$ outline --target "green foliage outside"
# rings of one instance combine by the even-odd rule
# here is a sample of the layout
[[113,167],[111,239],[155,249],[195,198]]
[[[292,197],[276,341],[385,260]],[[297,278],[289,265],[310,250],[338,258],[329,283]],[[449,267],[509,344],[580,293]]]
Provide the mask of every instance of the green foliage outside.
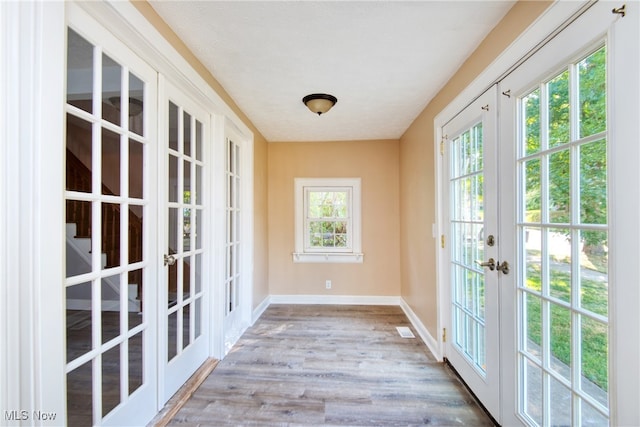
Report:
[[[583,376],[597,385],[604,390],[608,390],[608,364],[606,363],[608,355],[607,325],[582,316],[581,338],[582,348],[582,362],[577,361],[573,363],[581,363]],[[572,366],[571,353],[571,315],[570,310],[552,303],[550,312],[551,354],[556,358],[568,366]],[[596,313],[606,315],[608,306],[607,289],[603,284],[593,280],[583,279],[581,293],[582,306],[588,306]],[[531,295],[527,299],[527,337],[537,345],[541,345],[542,341],[541,330],[541,299]],[[570,300],[570,277],[569,273],[556,272],[550,283],[550,291],[557,295],[560,300]],[[540,292],[541,286],[539,275],[532,272],[527,279],[527,288]]]
[[[602,139],[581,146],[579,150],[579,160],[572,166],[580,171],[579,195],[580,219],[581,224],[607,224],[607,147],[606,140]],[[579,138],[584,138],[606,130],[606,51],[604,47],[579,63],[578,67],[579,91]],[[571,150],[567,147],[548,156],[549,183],[548,187],[549,199],[549,221],[553,223],[569,223],[571,219]],[[557,147],[570,142],[571,113],[570,108],[569,74],[567,70],[548,82],[548,147]],[[536,89],[523,99],[526,141],[525,155],[534,155],[541,150],[541,135],[540,90]],[[525,183],[527,220],[536,218],[533,213],[541,211],[541,169],[543,156],[530,158],[525,165]],[[594,250],[601,250],[603,242],[597,240],[599,236],[584,232],[582,237],[586,245]]]
[[[523,165],[525,193],[525,222],[542,223],[542,171],[544,163],[548,161],[548,214],[546,220],[553,224],[572,224],[572,198],[579,203],[579,224],[607,224],[607,143],[605,137],[580,145],[577,152],[561,147],[571,141],[572,113],[570,103],[569,72],[565,70],[547,83],[548,128],[547,139],[549,148],[559,147],[550,155],[536,155],[542,149],[541,136],[541,93],[538,88],[523,99],[523,108],[526,143],[523,154],[530,157]],[[581,315],[581,337],[582,361],[571,361],[571,326],[573,321],[570,309],[551,303],[549,318],[550,345],[552,356],[569,366],[579,362],[583,375],[604,390],[608,390],[608,340],[607,325]],[[581,139],[606,131],[606,51],[604,46],[578,64],[578,134],[572,139]],[[583,259],[574,261],[606,276],[608,236],[606,232],[584,230],[579,234],[583,245]],[[608,289],[606,280],[598,280],[598,275],[583,273],[581,279],[579,304],[583,308],[606,317],[608,313]],[[526,328],[528,339],[538,345],[542,343],[541,298],[527,293],[527,323]],[[577,283],[566,268],[553,270],[549,275],[549,294],[562,301],[571,302],[571,285]],[[541,274],[538,264],[528,263],[526,288],[542,292]],[[572,194],[571,177],[572,167],[579,172],[579,195]],[[569,228],[560,226],[557,230],[564,230],[569,237]],[[560,264],[564,260],[554,260]]]
[[[536,89],[523,99],[524,131],[526,140],[523,155],[529,157],[523,165],[525,200],[524,213],[526,222],[558,224],[552,231],[570,236],[570,228],[565,225],[608,224],[607,185],[607,142],[605,137],[595,138],[573,149],[568,142],[590,137],[606,130],[606,51],[603,47],[578,63],[578,114],[571,112],[569,71],[562,72],[548,82],[546,104],[547,118],[541,119],[541,90]],[[554,266],[549,275],[549,283],[545,295],[603,316],[608,317],[608,286],[606,278],[608,267],[608,235],[606,231],[580,230],[579,239],[583,246],[581,259],[550,259]],[[569,367],[578,362],[583,376],[603,390],[608,391],[608,332],[606,324],[581,315],[572,319],[571,309],[549,301],[549,325],[544,325],[550,334],[549,340],[552,357]],[[542,299],[534,294],[525,292],[527,313],[525,329],[529,340],[538,346],[542,346]],[[469,135],[465,135],[453,146],[457,155],[451,156],[462,160],[451,165],[454,177],[472,173],[477,160],[467,153],[472,151]],[[526,288],[542,294],[542,277],[539,264],[532,262],[528,264]],[[572,360],[572,321],[580,321],[581,360]],[[471,180],[458,182],[452,193],[476,196],[481,207],[482,193],[475,193]],[[581,269],[579,301],[572,301],[572,285],[577,286],[578,278],[571,278],[571,262],[580,262]],[[467,285],[459,302],[466,304],[483,293],[483,283],[480,289]],[[542,171],[546,165],[547,172],[548,211],[543,219],[542,187]],[[542,148],[542,123],[547,123],[546,135],[547,147],[554,150],[551,154],[539,154]],[[572,168],[578,172],[579,182],[573,185],[579,189],[579,194],[572,193]],[[466,249],[462,262],[477,258],[470,244]],[[579,204],[579,218],[572,218],[572,199]],[[578,117],[577,136],[571,133],[573,116]],[[483,317],[483,295],[478,303],[479,316]],[[527,249],[527,255],[539,258],[541,254]],[[476,283],[467,276],[467,284]]]
[[347,247],[348,243],[347,228],[347,201],[348,193],[345,191],[310,191],[308,197],[310,243],[312,247],[323,247],[327,248],[334,247],[338,248]]
[[[605,138],[580,145],[577,157],[572,158],[571,148],[562,148],[547,156],[538,155],[542,146],[541,93],[538,88],[523,99],[523,108],[526,142],[523,154],[530,157],[523,166],[525,193],[525,221],[532,223],[542,222],[542,169],[544,162],[548,162],[548,214],[546,220],[554,224],[571,224],[572,197],[579,202],[579,224],[607,224],[607,146]],[[580,139],[606,130],[606,49],[601,48],[578,64],[578,102],[579,134],[572,137]],[[582,316],[581,332],[582,360],[572,363],[580,363],[583,375],[604,390],[608,390],[608,356],[607,325]],[[547,103],[548,111],[547,144],[549,148],[561,147],[571,141],[572,112],[570,104],[569,71],[561,73],[547,83]],[[552,356],[571,367],[571,310],[552,303],[550,309],[549,338]],[[580,235],[588,263],[594,271],[607,272],[607,232],[582,231]],[[580,306],[607,317],[608,309],[608,290],[606,284],[582,276],[580,292]],[[539,346],[542,342],[541,299],[530,294],[527,299],[527,338]],[[572,279],[569,272],[553,271],[549,278],[549,294],[562,301],[570,302]],[[527,272],[527,288],[540,292],[542,288],[539,265],[531,263]],[[571,194],[571,167],[579,171],[579,196]]]

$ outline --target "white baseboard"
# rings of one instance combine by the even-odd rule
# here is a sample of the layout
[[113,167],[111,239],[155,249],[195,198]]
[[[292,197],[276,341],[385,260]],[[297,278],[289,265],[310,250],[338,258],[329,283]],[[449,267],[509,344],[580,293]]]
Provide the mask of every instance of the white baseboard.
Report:
[[252,326],[260,317],[269,306],[271,302],[271,296],[268,296],[253,310],[251,324]]
[[411,323],[418,333],[434,357],[439,361],[443,360],[442,356],[441,347],[438,341],[429,333],[427,329],[403,298],[401,298],[400,306],[403,310],[407,316]]
[[402,299],[397,296],[362,296],[340,295],[270,295],[270,304],[317,304],[354,305],[400,305]]

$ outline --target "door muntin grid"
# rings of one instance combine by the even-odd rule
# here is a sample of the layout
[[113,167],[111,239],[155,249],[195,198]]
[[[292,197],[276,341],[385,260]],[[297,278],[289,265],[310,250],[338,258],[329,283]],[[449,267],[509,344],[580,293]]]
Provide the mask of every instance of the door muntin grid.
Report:
[[202,335],[203,286],[202,279],[203,267],[202,263],[204,250],[203,245],[204,198],[203,177],[205,165],[203,151],[204,147],[205,129],[203,122],[177,102],[168,101],[167,194],[167,253],[175,259],[175,264],[167,266],[166,294],[167,302],[167,349],[166,358],[168,362],[181,354]]
[[241,243],[240,227],[241,215],[241,208],[240,204],[241,196],[240,151],[240,145],[231,139],[227,139],[226,160],[226,227],[225,256],[225,314],[228,316],[235,311],[239,304],[240,298],[239,294],[241,275],[240,269]]
[[606,46],[601,45],[530,90],[519,99],[520,144],[517,162],[518,178],[518,216],[517,231],[520,272],[518,279],[518,320],[519,414],[533,425],[607,425],[609,413],[608,402],[608,303],[609,297],[608,252],[607,128]]
[[67,29],[66,174],[65,180],[66,278],[64,283],[66,296],[67,422],[71,425],[101,425],[103,420],[113,409],[128,402],[134,393],[150,380],[144,376],[144,356],[147,352],[149,321],[143,295],[148,276],[148,249],[144,244],[149,226],[145,220],[148,216],[147,171],[144,167],[149,151],[146,127],[149,115],[147,81],[123,61],[87,39],[74,29]]
[[453,340],[456,348],[482,377],[486,377],[485,284],[484,269],[475,262],[484,259],[484,187],[483,134],[482,122],[478,122],[452,139],[450,151],[449,183],[450,189],[450,260],[450,268],[451,280]]

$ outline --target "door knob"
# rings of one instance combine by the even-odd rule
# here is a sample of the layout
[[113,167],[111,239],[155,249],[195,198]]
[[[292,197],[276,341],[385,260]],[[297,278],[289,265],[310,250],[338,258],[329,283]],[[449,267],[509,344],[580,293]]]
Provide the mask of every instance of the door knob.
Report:
[[172,255],[166,255],[165,253],[164,258],[164,266],[170,265],[170,266],[175,264],[176,260],[176,258]]
[[488,267],[491,271],[495,270],[496,266],[495,260],[493,258],[489,258],[489,260],[485,262],[477,261],[476,259],[475,263],[480,266],[483,267]]

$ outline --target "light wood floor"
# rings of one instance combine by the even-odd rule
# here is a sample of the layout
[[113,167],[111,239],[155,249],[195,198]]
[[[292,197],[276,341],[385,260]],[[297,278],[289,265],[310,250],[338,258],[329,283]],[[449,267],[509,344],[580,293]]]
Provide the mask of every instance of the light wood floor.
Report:
[[436,362],[415,332],[416,339],[400,338],[395,326],[411,326],[400,307],[375,306],[272,305],[242,337],[233,349],[218,365],[171,421],[170,426],[267,425],[348,425],[352,426],[405,425],[463,425],[470,426],[493,425],[489,419],[448,369]]

